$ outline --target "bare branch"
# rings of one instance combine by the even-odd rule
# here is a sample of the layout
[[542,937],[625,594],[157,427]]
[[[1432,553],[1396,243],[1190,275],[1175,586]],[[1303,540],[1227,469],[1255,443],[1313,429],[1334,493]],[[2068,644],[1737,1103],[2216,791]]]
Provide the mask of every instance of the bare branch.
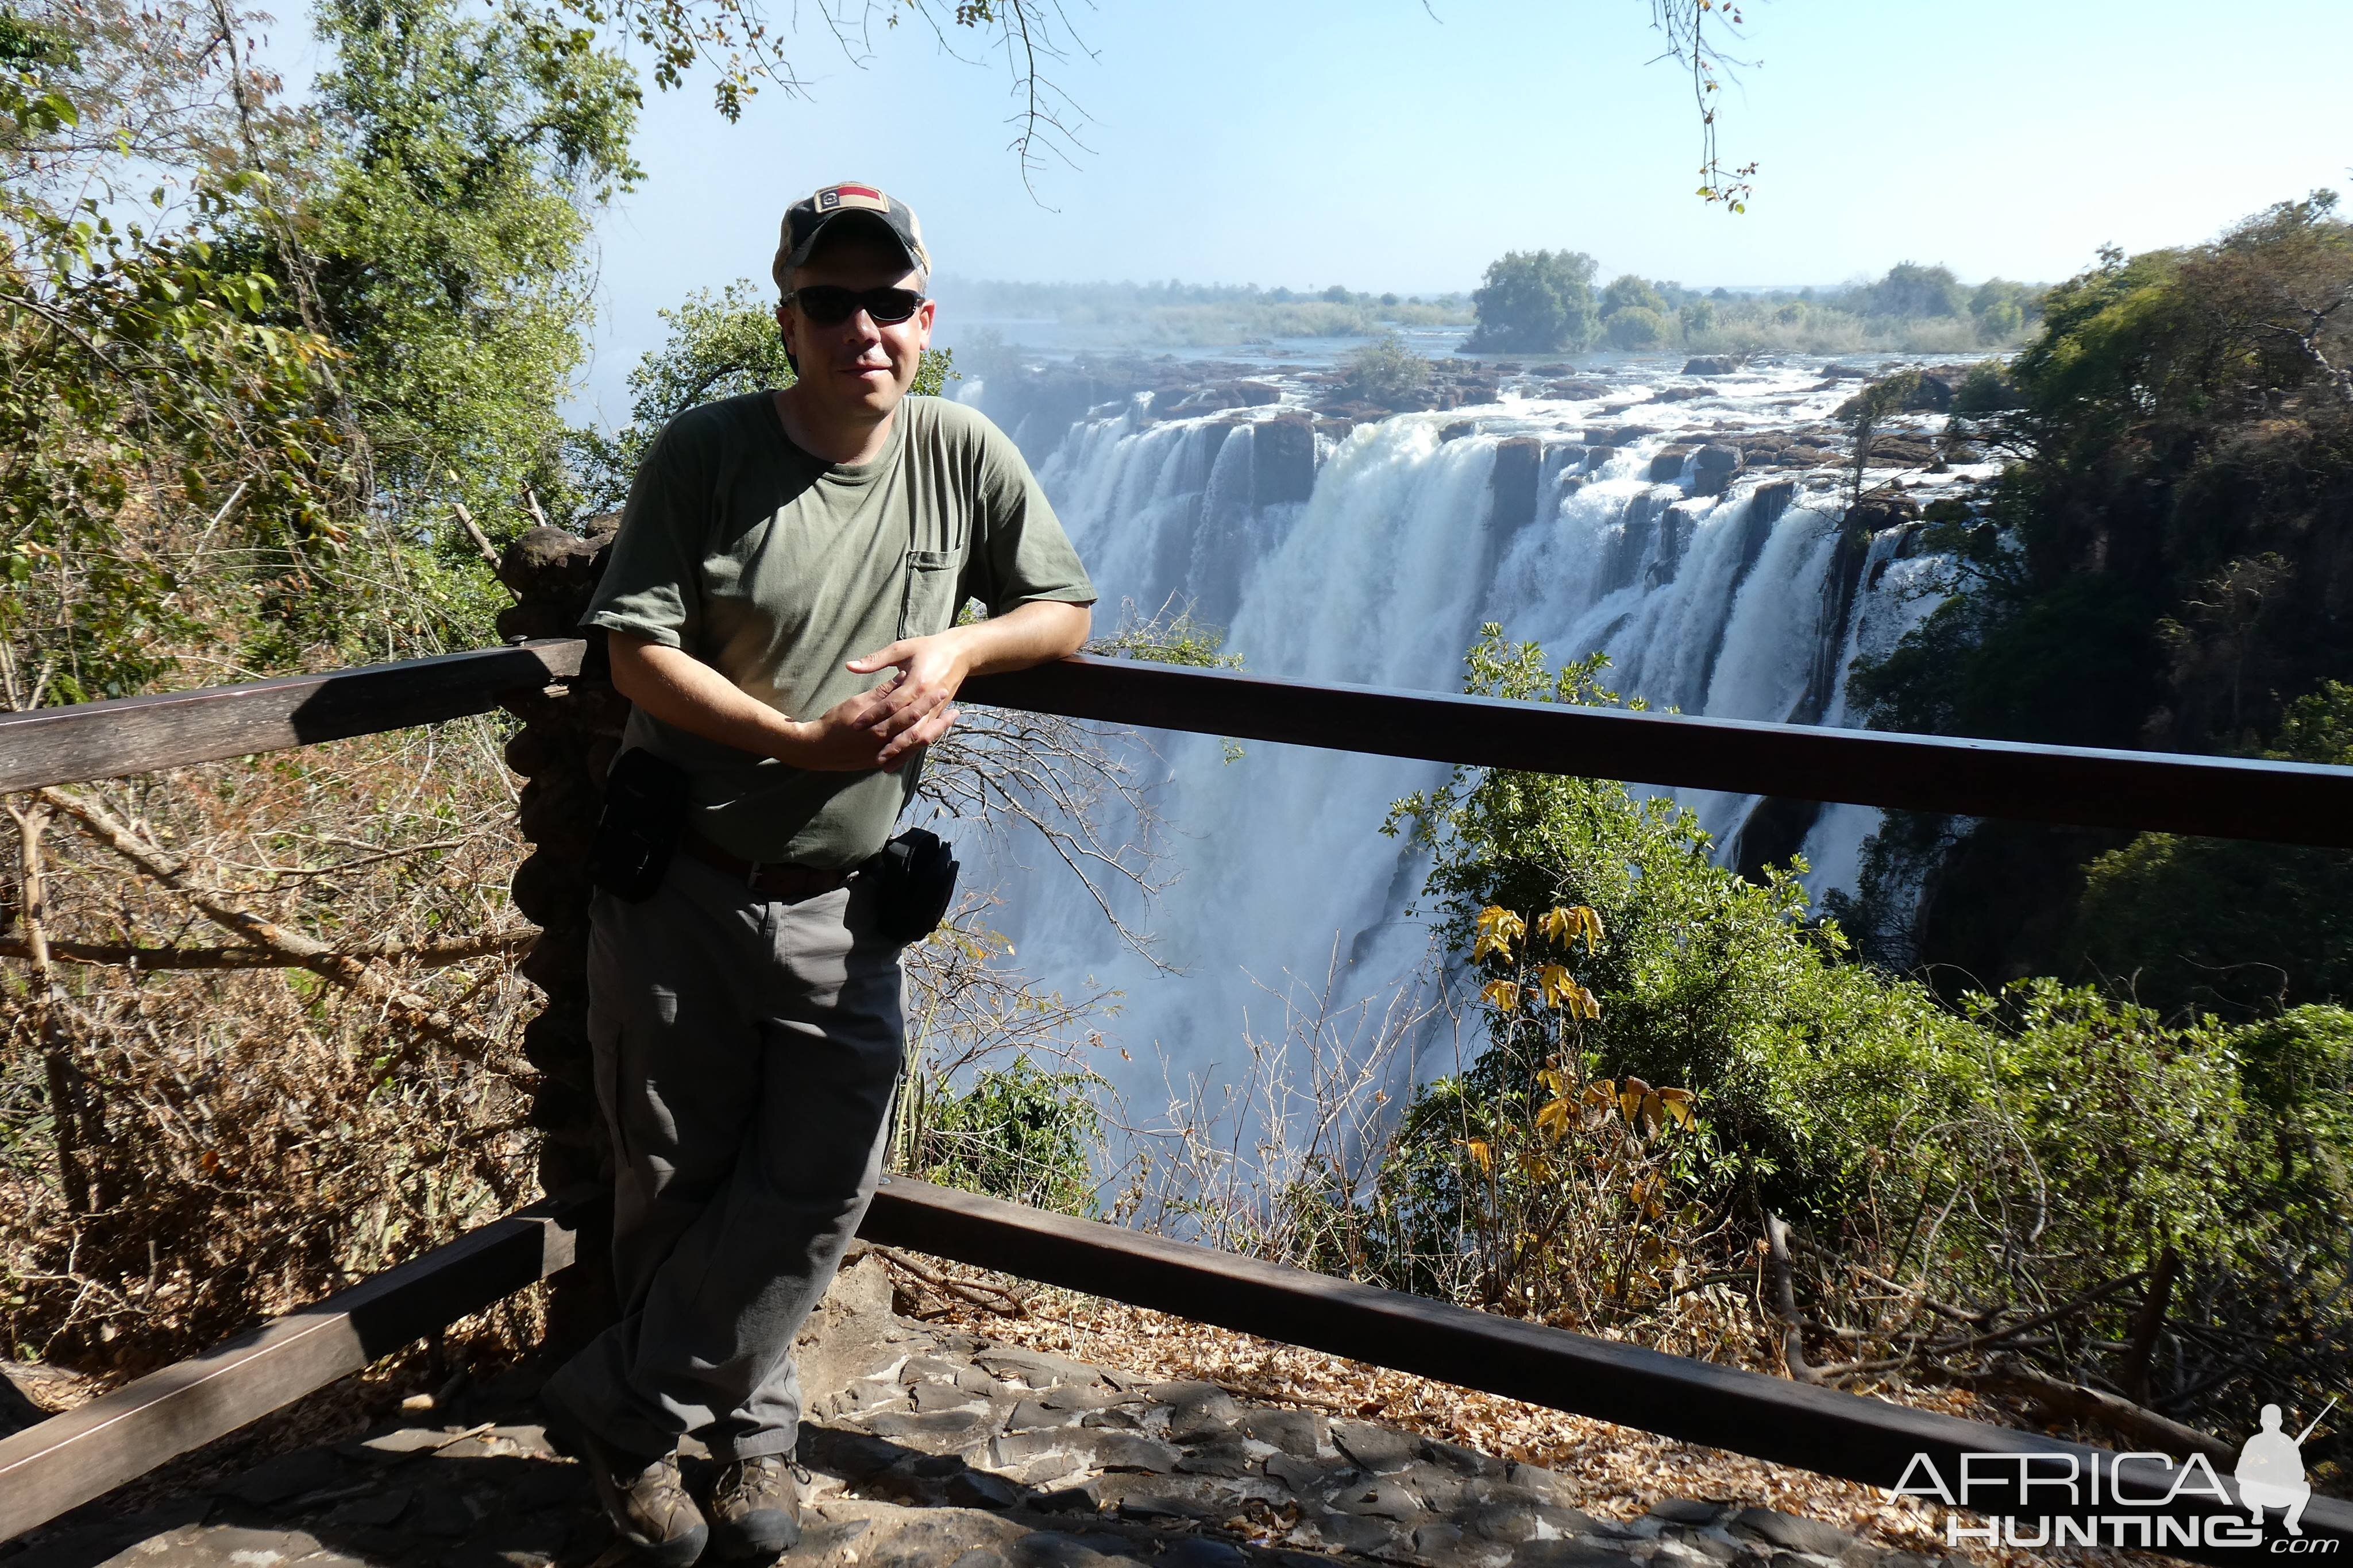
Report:
[[348,958],[325,944],[256,915],[221,895],[196,887],[187,879],[186,867],[148,847],[131,828],[94,804],[59,789],[45,788],[37,793],[49,806],[74,818],[90,836],[159,884],[181,895],[210,919],[258,946],[282,955],[290,965],[309,969],[381,1005],[410,1029],[471,1060],[489,1062],[498,1054],[495,1042],[454,1018],[433,1002],[404,988],[368,961]]
[[[210,947],[148,946],[51,941],[45,949],[50,960],[101,966],[130,967],[147,972],[237,970],[314,966],[315,961],[264,946]],[[355,963],[385,963],[426,968],[447,966],[481,957],[518,953],[538,939],[538,931],[532,929],[403,944],[385,942],[333,950],[332,957]],[[31,959],[37,972],[42,962],[30,941],[0,939],[0,958]]]

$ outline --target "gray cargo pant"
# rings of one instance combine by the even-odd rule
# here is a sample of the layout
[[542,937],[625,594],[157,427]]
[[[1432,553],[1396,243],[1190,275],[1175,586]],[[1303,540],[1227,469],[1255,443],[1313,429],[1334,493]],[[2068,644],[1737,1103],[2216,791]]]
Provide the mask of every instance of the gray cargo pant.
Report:
[[873,1193],[886,1143],[888,1110],[903,1049],[898,946],[874,934],[871,883],[786,902],[747,890],[739,879],[681,855],[655,896],[632,904],[598,891],[593,907],[588,1018],[599,1094],[615,1149],[614,1260],[622,1317],[552,1377],[545,1393],[562,1412],[622,1452],[649,1457],[671,1452],[681,1434],[695,1433],[723,1461],[792,1451],[801,1411],[790,1346],[830,1280]]

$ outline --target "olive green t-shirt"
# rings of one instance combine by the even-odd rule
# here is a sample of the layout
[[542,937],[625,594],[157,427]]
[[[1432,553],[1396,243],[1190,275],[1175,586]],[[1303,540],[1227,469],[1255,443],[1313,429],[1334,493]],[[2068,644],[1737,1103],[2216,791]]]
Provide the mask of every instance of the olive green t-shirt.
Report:
[[[636,475],[612,554],[583,624],[637,634],[690,653],[790,718],[808,720],[890,674],[852,675],[843,664],[901,638],[948,630],[965,601],[977,597],[995,615],[1036,599],[1092,605],[1096,593],[1035,479],[1012,441],[977,412],[935,397],[910,396],[901,404],[887,448],[868,465],[827,464],[786,437],[768,392],[697,406],[664,427]],[[847,868],[878,850],[917,785],[921,754],[897,773],[807,771],[685,732],[633,709],[624,740],[681,764],[692,777],[691,824],[713,843],[745,859]]]

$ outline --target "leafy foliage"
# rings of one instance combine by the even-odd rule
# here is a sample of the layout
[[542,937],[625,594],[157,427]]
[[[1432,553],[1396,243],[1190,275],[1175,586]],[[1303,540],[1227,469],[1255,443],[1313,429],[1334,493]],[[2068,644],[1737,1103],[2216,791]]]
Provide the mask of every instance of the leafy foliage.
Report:
[[[1925,990],[1836,962],[1842,940],[1833,927],[1810,925],[1804,889],[1785,871],[1757,887],[1715,865],[1696,821],[1661,799],[1637,802],[1614,782],[1461,769],[1444,787],[1399,802],[1388,823],[1434,853],[1429,889],[1441,900],[1441,941],[1454,952],[1476,946],[1478,912],[1491,905],[1509,909],[1590,908],[1615,937],[1578,972],[1578,982],[1600,1001],[1600,1017],[1580,1026],[1580,1072],[1692,1086],[1723,1152],[1719,1181],[1754,1184],[1778,1202],[1833,1210],[1872,1145],[1887,1138],[1907,1105],[1955,1094],[1957,1057],[1968,1038]],[[1598,656],[1550,671],[1535,644],[1508,644],[1491,624],[1470,652],[1467,689],[1481,696],[1589,704],[1618,700],[1598,683],[1607,663]]]
[[[2168,1331],[2221,1372],[2172,1373],[2173,1405],[2228,1427],[2284,1385],[2324,1386],[2353,1358],[2353,1328],[2336,1301],[2351,1264],[2339,1217],[2353,1198],[2353,1125],[2340,1111],[2353,1058],[2353,1015],[2309,1007],[2249,1028],[2204,1018],[2178,1024],[2094,988],[2036,978],[1942,1007],[1926,988],[1846,961],[1836,928],[1807,921],[1802,894],[1785,879],[1753,887],[1710,862],[1704,837],[1674,808],[1595,781],[1464,769],[1439,789],[1398,803],[1390,822],[1430,849],[1442,943],[1475,991],[1483,1048],[1460,1075],[1426,1086],[1399,1117],[1369,1194],[1352,1204],[1311,1182],[1285,1200],[1309,1206],[1323,1265],[1569,1325],[1641,1325],[1645,1335],[1704,1344],[1689,1322],[1713,1281],[1736,1277],[1766,1212],[1798,1215],[1825,1315],[1856,1322],[1863,1370],[1905,1366],[1938,1331],[1905,1328],[1921,1296],[1970,1305],[1978,1324],[2108,1295],[2171,1252],[2184,1273]],[[1556,670],[1489,626],[1470,652],[1470,691],[1520,700],[1606,702],[1598,657]],[[2131,1315],[2111,1306],[2036,1352],[2068,1380],[2114,1378]],[[1890,1321],[1875,1291],[1847,1300],[1850,1279],[1903,1280],[1906,1308]],[[2242,1346],[2263,1342],[2273,1373],[2250,1379]],[[1719,1301],[1717,1345],[1740,1314]]]
[[[279,297],[273,281],[195,234],[121,220],[88,196],[54,208],[27,178],[0,188],[0,681],[10,707],[131,694],[168,671],[215,607],[188,591],[205,546],[235,511],[232,539],[268,538],[294,573],[346,540],[347,451],[320,405],[340,356],[313,332],[272,321]],[[77,126],[80,113],[59,87],[79,57],[61,42],[18,27],[12,70],[0,76],[0,104],[27,137]],[[216,218],[246,201],[251,182],[232,176],[200,187],[204,214]]]
[[[2353,525],[2353,232],[2323,193],[2259,213],[2212,244],[2129,258],[2117,251],[2047,295],[2042,331],[2009,366],[2007,393],[1989,384],[1957,411],[1981,436],[2019,454],[1990,496],[1984,538],[1971,541],[1945,603],[1884,659],[1857,668],[1854,686],[1880,726],[2055,742],[2251,754],[2284,737],[2299,701],[2353,664],[2353,637],[2336,607],[2353,587],[2344,541]],[[2141,994],[2166,1006],[2274,1005],[2329,999],[2342,981],[2297,928],[2328,931],[2344,871],[2332,855],[2150,840],[2122,848],[2080,879],[2054,879],[2027,909],[1974,920],[1929,883],[1923,928],[1950,934],[1920,957],[2010,973],[2061,970],[2084,961],[2109,975],[2143,974]],[[1961,863],[2005,829],[1977,828],[1950,866]]]
[[1628,306],[1608,316],[1604,323],[1605,337],[1612,347],[1631,352],[1657,347],[1669,342],[1673,335],[1672,322],[1657,311],[1643,306]]
[[1489,266],[1482,287],[1472,293],[1477,325],[1465,345],[1466,351],[1552,353],[1581,349],[1591,342],[1598,315],[1591,285],[1596,265],[1590,257],[1576,251],[1510,252]]
[[589,37],[522,9],[473,16],[446,0],[332,0],[314,14],[335,63],[319,80],[319,141],[283,149],[290,200],[273,234],[260,224],[246,231],[248,252],[280,273],[285,293],[305,306],[344,354],[343,408],[368,442],[378,503],[403,536],[438,536],[451,562],[471,559],[451,508],[462,504],[496,541],[534,521],[532,506],[564,508],[560,408],[585,354],[585,331],[593,315],[587,209],[638,174],[628,151],[638,95],[627,63]]
[[1091,1077],[1082,1073],[1047,1070],[1018,1054],[1007,1068],[981,1068],[962,1090],[945,1085],[934,1092],[920,1148],[908,1167],[928,1181],[1062,1213],[1092,1216],[1098,1212],[1092,1155],[1103,1142],[1103,1129]]
[[1897,317],[1953,316],[1967,310],[1967,297],[1948,268],[1905,262],[1893,267],[1879,281],[1867,289],[1860,303],[1864,313],[1876,316]]
[[1640,308],[1662,316],[1670,310],[1668,302],[1654,285],[1636,275],[1625,274],[1612,280],[1604,290],[1599,300],[1599,314],[1605,321],[1620,311],[1631,308]]
[[1388,407],[1416,406],[1429,384],[1431,374],[1429,360],[1409,349],[1394,331],[1388,331],[1348,355],[1338,368],[1352,396]]

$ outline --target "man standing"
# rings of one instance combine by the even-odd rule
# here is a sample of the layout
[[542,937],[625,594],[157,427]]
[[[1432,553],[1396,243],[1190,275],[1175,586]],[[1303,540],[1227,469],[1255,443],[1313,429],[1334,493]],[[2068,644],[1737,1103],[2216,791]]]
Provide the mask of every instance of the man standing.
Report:
[[[664,428],[637,474],[612,557],[584,623],[607,629],[615,686],[634,703],[624,741],[682,768],[689,781],[686,835],[658,891],[636,903],[600,890],[593,904],[588,1025],[616,1163],[614,1256],[623,1317],[554,1375],[544,1393],[553,1424],[583,1453],[618,1531],[659,1563],[687,1564],[703,1552],[772,1558],[797,1540],[796,1333],[830,1281],[874,1190],[902,1047],[898,946],[876,931],[876,890],[856,868],[882,847],[968,675],[1026,667],[1076,652],[1086,637],[1094,590],[1017,448],[979,414],[938,398],[906,398],[934,322],[926,253],[913,213],[878,188],[829,185],[788,210],[774,267],[794,385],[691,409]],[[722,1465],[706,1515],[681,1485],[674,1447],[692,1432]],[[991,616],[959,627],[958,608],[976,596]]]

